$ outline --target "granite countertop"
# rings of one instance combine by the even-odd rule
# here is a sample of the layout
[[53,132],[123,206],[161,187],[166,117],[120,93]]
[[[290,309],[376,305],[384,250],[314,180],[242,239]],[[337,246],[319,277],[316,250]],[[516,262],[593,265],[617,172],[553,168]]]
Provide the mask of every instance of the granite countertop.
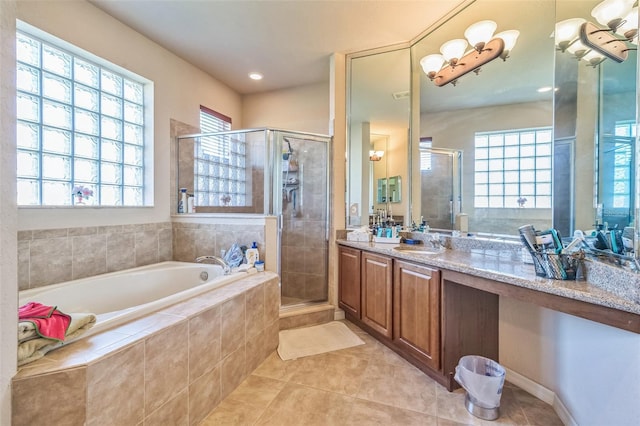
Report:
[[[339,240],[337,244],[415,262],[434,267],[467,274],[520,287],[607,307],[640,315],[640,287],[636,285],[627,285],[614,289],[606,286],[616,285],[610,274],[608,279],[592,281],[555,280],[536,276],[533,264],[525,263],[510,251],[474,249],[467,251],[444,248],[437,254],[412,253],[409,249],[424,250],[425,246],[419,245],[393,244]],[[395,248],[406,249],[400,251]]]

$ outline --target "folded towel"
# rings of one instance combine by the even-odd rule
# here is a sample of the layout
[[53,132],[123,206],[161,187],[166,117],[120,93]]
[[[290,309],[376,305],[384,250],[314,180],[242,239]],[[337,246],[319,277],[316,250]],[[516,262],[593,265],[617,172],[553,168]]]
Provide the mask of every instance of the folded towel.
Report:
[[33,323],[36,333],[41,337],[63,341],[71,320],[70,316],[59,311],[57,307],[47,306],[37,302],[29,302],[19,308],[19,319],[23,322],[27,321]]
[[[23,340],[18,343],[18,367],[42,358],[47,352],[65,345],[64,341],[46,338],[38,336],[34,326],[30,327],[21,322],[19,326],[19,339],[22,335]],[[95,325],[96,319],[95,315],[90,313],[72,313],[70,316],[71,320],[66,332],[65,341],[68,342],[78,337]],[[23,331],[21,335],[21,328]]]

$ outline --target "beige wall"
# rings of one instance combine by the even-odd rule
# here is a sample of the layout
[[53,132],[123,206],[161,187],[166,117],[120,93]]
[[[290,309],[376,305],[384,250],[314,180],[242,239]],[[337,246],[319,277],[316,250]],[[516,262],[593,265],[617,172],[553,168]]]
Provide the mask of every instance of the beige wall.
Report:
[[276,91],[266,92],[243,96],[243,115],[242,128],[248,128],[268,127],[305,132],[324,134],[329,134],[329,83],[325,82]]
[[199,124],[199,105],[204,105],[231,117],[236,129],[242,122],[242,101],[238,94],[220,82],[83,0],[21,1],[17,2],[17,18],[61,39],[152,81],[154,85],[153,107],[154,159],[154,206],[146,208],[91,209],[91,214],[75,209],[59,208],[55,209],[27,208],[20,209],[18,229],[35,229],[156,222],[170,220],[170,119],[194,125]]

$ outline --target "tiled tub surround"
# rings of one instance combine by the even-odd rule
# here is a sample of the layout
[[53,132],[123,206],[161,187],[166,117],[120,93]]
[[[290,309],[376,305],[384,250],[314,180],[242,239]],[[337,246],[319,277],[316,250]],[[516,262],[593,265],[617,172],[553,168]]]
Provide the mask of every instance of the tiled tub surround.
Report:
[[172,260],[172,222],[162,222],[160,223],[136,224],[109,226],[87,227],[18,231],[18,275],[19,291],[96,275]]
[[277,275],[267,272],[252,275],[228,286],[206,293],[131,322],[79,341],[49,353],[43,358],[20,369],[12,384],[13,426],[40,424],[99,425],[132,425],[197,424],[243,381],[278,345],[280,295]]

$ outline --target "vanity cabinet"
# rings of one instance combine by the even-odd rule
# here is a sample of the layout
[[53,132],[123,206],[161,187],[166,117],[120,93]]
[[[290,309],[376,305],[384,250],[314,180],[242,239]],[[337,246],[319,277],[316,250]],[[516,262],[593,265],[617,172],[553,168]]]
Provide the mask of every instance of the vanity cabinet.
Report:
[[338,251],[339,261],[339,307],[345,311],[349,315],[360,320],[361,286],[360,270],[361,266],[361,251],[353,248],[340,246]]
[[395,259],[394,264],[393,291],[393,342],[410,356],[436,370],[440,370],[440,271],[429,267]]
[[385,337],[391,338],[393,330],[392,325],[392,268],[393,264],[391,258],[367,252],[362,252],[361,257],[361,318],[364,323]]
[[345,317],[356,324],[451,391],[459,386],[453,378],[458,360],[465,355],[479,355],[498,360],[498,295],[485,291],[481,286],[492,282],[443,269],[436,269],[427,265],[365,250],[339,245],[339,305],[345,312]]

